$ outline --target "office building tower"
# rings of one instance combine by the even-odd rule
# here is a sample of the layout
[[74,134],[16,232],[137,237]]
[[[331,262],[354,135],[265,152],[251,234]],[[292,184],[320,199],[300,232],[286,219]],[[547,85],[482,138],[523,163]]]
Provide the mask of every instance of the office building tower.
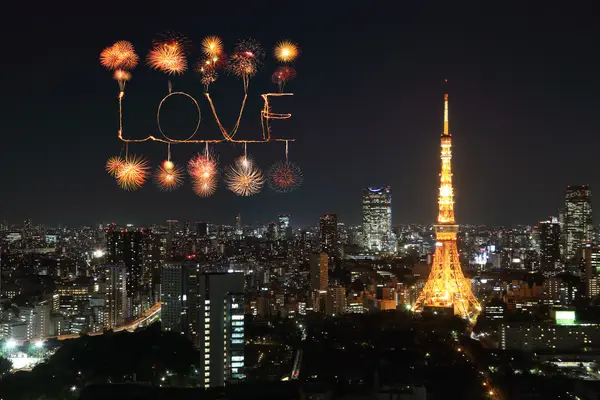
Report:
[[292,235],[292,232],[290,224],[290,216],[288,215],[279,215],[278,218],[278,224],[277,235],[279,240],[284,240],[291,239]]
[[391,187],[376,187],[364,189],[363,194],[363,225],[364,245],[367,250],[388,252],[393,250],[392,235],[392,219],[391,202],[392,200]]
[[235,220],[235,231],[236,235],[241,235],[243,234],[242,223],[241,214],[237,214]]
[[322,291],[326,292],[328,288],[328,264],[329,258],[327,253],[321,252],[323,253],[314,253],[311,258],[311,289],[314,291]]
[[328,292],[330,304],[330,309],[328,310],[328,314],[333,315],[340,315],[346,313],[346,291],[345,287],[341,286],[336,286],[328,289]]
[[582,247],[586,244],[591,242],[593,233],[592,219],[591,190],[588,185],[581,185],[579,186],[570,186],[566,189],[565,204],[565,257],[567,262],[571,262],[581,251]]
[[178,263],[167,263],[162,267],[161,302],[161,325],[163,330],[176,332],[180,333],[190,340],[196,347],[200,347],[201,343],[199,334],[200,328],[200,314],[201,310],[199,289],[200,265],[197,263],[189,261]]
[[244,347],[245,343],[244,322],[244,275],[237,273],[205,273],[200,276],[199,287],[200,311],[199,315],[200,323],[200,331],[203,332],[200,349],[202,367],[200,373],[203,378],[204,387],[220,387],[237,382],[245,378]]
[[111,232],[107,235],[107,261],[109,265],[125,265],[127,276],[127,296],[132,299],[139,293],[142,288],[143,278],[143,234],[139,231],[118,230]]
[[542,273],[552,273],[557,271],[560,260],[560,240],[561,236],[560,225],[556,218],[552,217],[549,221],[541,221],[538,228],[539,236],[540,269]]
[[200,238],[204,238],[208,237],[208,223],[206,222],[198,222],[197,225],[197,236]]
[[329,255],[330,259],[337,257],[337,244],[338,240],[337,223],[337,214],[325,214],[320,217],[320,251]]
[[106,328],[111,329],[124,323],[126,313],[127,285],[127,274],[126,267],[121,265],[117,266],[105,266],[105,314],[104,319]]
[[586,286],[585,295],[590,298],[600,295],[600,248],[587,244],[582,248],[582,258],[584,265],[585,288]]

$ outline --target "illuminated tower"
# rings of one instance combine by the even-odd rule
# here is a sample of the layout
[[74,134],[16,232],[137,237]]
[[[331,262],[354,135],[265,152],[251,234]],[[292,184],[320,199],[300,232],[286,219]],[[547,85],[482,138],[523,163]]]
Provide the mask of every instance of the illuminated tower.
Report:
[[436,242],[434,258],[430,274],[424,287],[413,306],[412,311],[420,312],[426,309],[436,310],[441,309],[453,309],[454,314],[466,319],[473,319],[481,308],[471,290],[470,283],[464,276],[460,264],[457,243],[458,226],[455,222],[451,164],[451,151],[452,137],[449,131],[448,106],[448,95],[444,94],[444,130],[441,136],[441,164],[439,202],[439,211],[437,223],[434,227],[436,235]]

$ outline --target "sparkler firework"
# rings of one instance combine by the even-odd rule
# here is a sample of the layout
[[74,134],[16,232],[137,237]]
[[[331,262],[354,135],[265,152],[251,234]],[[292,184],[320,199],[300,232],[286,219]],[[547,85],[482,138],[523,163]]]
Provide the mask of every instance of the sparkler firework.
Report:
[[122,166],[117,169],[116,178],[118,185],[125,190],[134,191],[140,188],[145,182],[149,173],[149,162],[145,158],[132,155],[126,156]]
[[194,192],[200,197],[208,197],[212,195],[216,192],[217,186],[217,178],[210,178],[208,179],[194,179],[192,187]]
[[215,36],[207,36],[202,42],[202,47],[204,54],[210,57],[218,56],[222,53],[223,49],[223,45],[222,41],[219,37]]
[[119,86],[121,92],[124,92],[125,86],[127,81],[131,80],[131,75],[128,71],[120,69],[116,70],[115,70],[113,77],[118,82]]
[[296,77],[296,71],[292,67],[284,66],[285,67],[280,67],[276,69],[272,76],[272,81],[278,85],[279,92],[282,93],[286,83]]
[[134,49],[132,43],[125,41],[119,41],[108,47],[103,50],[100,55],[100,61],[103,66],[110,70],[122,69],[125,70],[131,70],[137,65],[139,58]]
[[170,191],[175,189],[179,187],[183,182],[183,170],[175,165],[165,165],[168,161],[163,164],[163,166],[159,166],[155,174],[155,183],[161,190],[166,191]]
[[296,164],[288,161],[279,161],[270,168],[268,176],[268,183],[270,188],[275,191],[281,193],[286,193],[294,190],[301,185],[303,178],[302,172]]
[[113,156],[115,157],[110,157],[107,161],[105,167],[106,171],[113,177],[117,176],[118,172],[122,167],[123,166],[125,161],[122,157],[118,156]]
[[276,60],[282,63],[289,63],[293,61],[298,57],[300,52],[300,48],[294,43],[290,41],[280,41],[275,45],[274,50],[274,56]]
[[147,62],[150,67],[156,70],[159,70],[170,75],[184,73],[187,69],[187,59],[182,45],[176,41],[169,41],[171,42],[157,43],[147,56]]
[[236,160],[234,164],[228,167],[225,176],[225,181],[229,190],[240,196],[249,196],[259,193],[264,184],[264,176],[262,171],[245,155]]

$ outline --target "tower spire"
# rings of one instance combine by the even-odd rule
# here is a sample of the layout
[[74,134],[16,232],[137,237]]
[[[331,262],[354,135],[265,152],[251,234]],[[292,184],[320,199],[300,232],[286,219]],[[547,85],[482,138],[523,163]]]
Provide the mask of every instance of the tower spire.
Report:
[[450,135],[449,128],[449,117],[448,104],[448,100],[447,85],[448,81],[449,80],[445,79],[445,84],[446,92],[444,95],[444,120],[443,135],[447,136]]
[[458,254],[457,243],[458,226],[455,221],[454,212],[454,198],[453,194],[451,160],[452,156],[452,138],[449,132],[448,119],[448,94],[444,94],[444,129],[441,138],[441,163],[439,197],[438,196],[439,210],[437,223],[434,227],[436,238],[436,245],[432,267],[426,284],[412,307],[412,311],[419,312],[429,309],[433,311],[445,309],[454,314],[473,321],[481,308],[471,289],[470,280],[465,278],[462,271]]

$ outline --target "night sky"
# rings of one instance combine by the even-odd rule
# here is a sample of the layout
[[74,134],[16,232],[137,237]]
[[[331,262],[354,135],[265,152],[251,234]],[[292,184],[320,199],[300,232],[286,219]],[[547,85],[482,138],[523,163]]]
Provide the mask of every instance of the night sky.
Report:
[[[557,213],[568,184],[588,183],[600,191],[600,171],[597,160],[600,149],[600,31],[590,2],[580,9],[537,8],[487,9],[403,8],[399,6],[358,10],[276,9],[221,10],[201,17],[75,17],[31,16],[20,21],[18,26],[3,25],[5,44],[3,61],[2,186],[0,200],[0,219],[19,223],[27,217],[44,224],[87,224],[110,221],[141,224],[173,219],[232,224],[238,212],[245,223],[267,223],[281,213],[290,213],[293,226],[315,224],[322,213],[337,213],[343,223],[360,223],[362,187],[389,184],[393,187],[393,223],[430,223],[435,220],[444,78],[449,80],[451,130],[454,147],[453,159],[458,222],[497,225],[530,224]],[[280,195],[265,188],[259,195],[245,199],[234,195],[221,184],[215,197],[204,199],[194,196],[189,183],[174,193],[162,193],[149,181],[139,192],[124,192],[103,169],[107,157],[119,154],[122,144],[117,138],[117,84],[98,62],[100,50],[118,40],[130,40],[144,58],[158,32],[177,30],[192,39],[191,63],[198,55],[201,38],[213,34],[223,37],[229,53],[238,38],[251,37],[260,40],[268,51],[279,39],[289,38],[299,43],[303,51],[295,66],[299,76],[287,86],[296,96],[273,104],[275,110],[293,113],[292,120],[273,123],[273,136],[297,138],[290,148],[290,157],[302,167],[306,182],[297,192]],[[167,76],[139,64],[125,91],[125,134],[135,138],[157,133],[155,118],[157,104],[167,92]],[[269,77],[276,66],[269,55],[263,71],[250,82],[250,100],[237,138],[259,138],[260,93],[276,90]],[[225,125],[230,128],[242,96],[242,83],[234,77],[222,75],[210,91]],[[172,79],[174,89],[187,91],[201,101],[203,116],[199,136],[219,138],[197,74],[190,73]],[[196,123],[191,105],[181,99],[165,109],[164,122],[180,138]],[[284,157],[284,145],[273,143],[249,146],[249,152],[264,170],[273,162]],[[130,151],[150,157],[154,167],[166,156],[166,145],[151,143],[131,146]],[[223,143],[215,149],[226,166],[244,149]],[[199,144],[173,147],[173,159],[185,164]]]

